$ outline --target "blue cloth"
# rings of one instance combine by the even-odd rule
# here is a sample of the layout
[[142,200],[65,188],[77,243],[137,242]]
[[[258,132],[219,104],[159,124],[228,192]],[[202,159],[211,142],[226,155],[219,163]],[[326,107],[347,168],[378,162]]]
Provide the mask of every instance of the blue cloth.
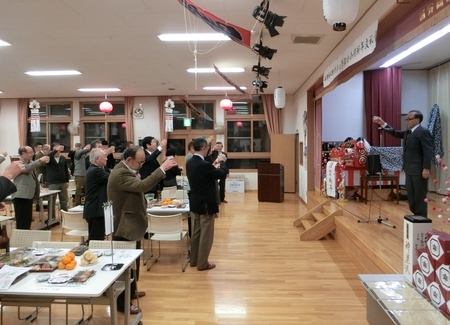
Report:
[[441,120],[440,117],[439,107],[436,103],[432,108],[430,115],[428,126],[428,130],[429,130],[432,136],[433,140],[433,155],[432,160],[434,164],[438,167],[440,166],[435,156],[438,155],[443,159],[444,153],[442,138]]

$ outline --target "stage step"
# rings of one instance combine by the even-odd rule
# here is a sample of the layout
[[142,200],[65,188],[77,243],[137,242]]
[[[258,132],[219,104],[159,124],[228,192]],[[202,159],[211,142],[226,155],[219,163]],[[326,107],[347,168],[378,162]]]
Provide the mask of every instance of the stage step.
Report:
[[343,210],[334,204],[329,201],[325,202],[321,203],[310,210],[302,216],[296,219],[293,223],[294,227],[299,227],[300,236],[300,240],[305,241],[310,241],[319,240],[324,237],[335,231],[335,226],[334,217],[343,214]]

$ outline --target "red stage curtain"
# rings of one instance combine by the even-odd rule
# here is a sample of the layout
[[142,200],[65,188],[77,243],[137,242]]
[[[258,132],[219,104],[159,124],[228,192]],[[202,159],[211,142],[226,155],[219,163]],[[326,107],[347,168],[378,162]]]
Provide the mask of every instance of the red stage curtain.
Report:
[[[364,96],[366,119],[367,141],[373,146],[380,146],[380,139],[377,124],[373,123],[373,116],[380,116],[383,120],[396,129],[400,129],[401,125],[401,96],[402,74],[402,68],[394,67],[384,69],[364,71]],[[387,133],[383,133],[383,146],[400,146],[401,140],[393,137]]]

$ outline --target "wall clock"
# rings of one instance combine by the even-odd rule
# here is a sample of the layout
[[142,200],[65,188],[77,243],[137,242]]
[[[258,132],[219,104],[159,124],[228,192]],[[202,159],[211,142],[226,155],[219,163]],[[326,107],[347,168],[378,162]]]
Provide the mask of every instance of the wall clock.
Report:
[[133,114],[134,118],[143,118],[144,116],[143,112],[143,108],[141,107],[136,107],[134,108],[133,109]]

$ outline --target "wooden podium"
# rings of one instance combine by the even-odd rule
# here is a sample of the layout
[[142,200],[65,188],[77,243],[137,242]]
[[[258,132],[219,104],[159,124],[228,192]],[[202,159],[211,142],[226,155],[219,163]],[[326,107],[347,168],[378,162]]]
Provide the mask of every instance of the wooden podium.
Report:
[[258,163],[258,202],[284,202],[284,168],[282,164],[274,163]]

